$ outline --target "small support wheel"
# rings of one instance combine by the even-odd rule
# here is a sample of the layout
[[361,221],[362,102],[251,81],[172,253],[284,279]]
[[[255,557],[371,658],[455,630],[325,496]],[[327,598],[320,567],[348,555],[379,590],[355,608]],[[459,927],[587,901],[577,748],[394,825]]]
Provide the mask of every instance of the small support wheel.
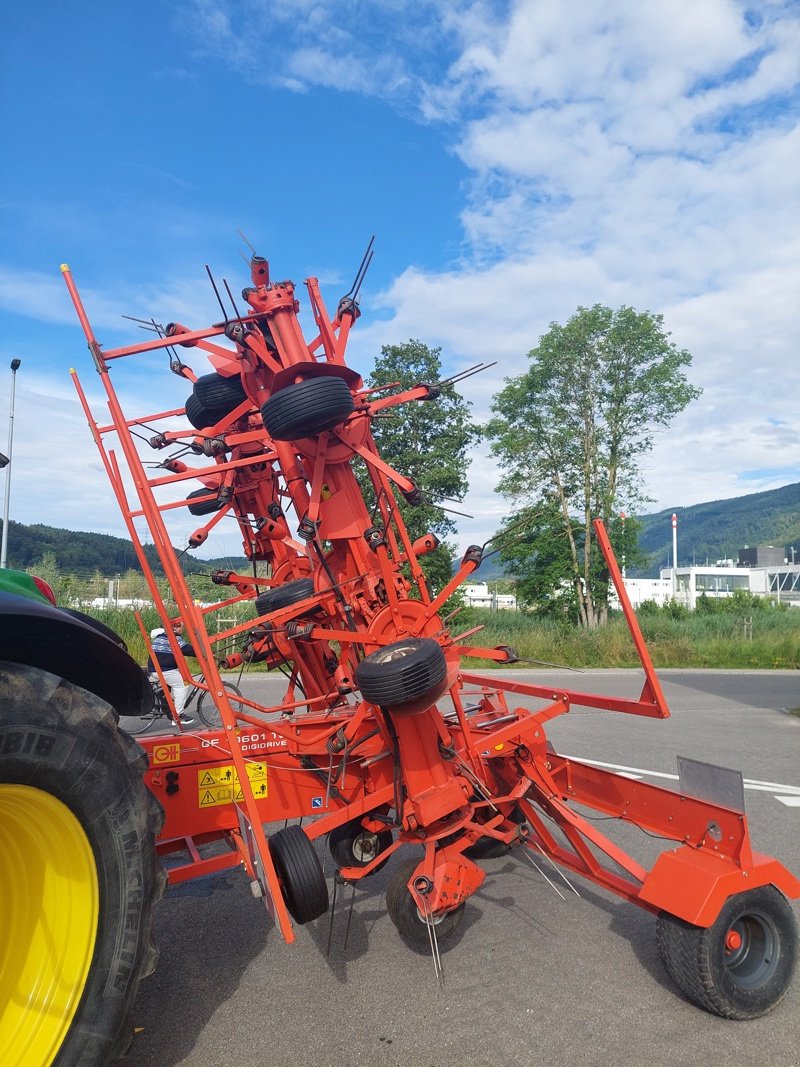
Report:
[[329,904],[327,884],[317,855],[313,845],[301,827],[292,824],[269,836],[268,843],[271,857],[280,881],[284,900],[291,917],[301,925],[316,919],[327,911]]
[[662,911],[658,914],[656,929],[658,951],[667,972],[686,997],[709,1012],[728,1019],[744,1020],[757,1018],[772,1010],[784,997],[789,987],[796,962],[798,933],[796,921],[791,907],[784,896],[774,886],[764,886],[729,897],[713,925],[703,929]]
[[258,615],[263,615],[276,610],[290,606],[313,597],[315,593],[313,578],[300,578],[268,589],[257,596],[255,604]]
[[352,412],[355,406],[352,394],[346,382],[340,377],[317,377],[307,379],[287,386],[272,395],[261,408],[263,423],[270,437],[277,441],[289,441],[315,436],[343,422]]
[[395,707],[416,701],[430,694],[432,701],[441,695],[447,676],[447,665],[441,646],[431,638],[407,638],[384,647],[364,658],[358,665],[355,672],[356,681],[365,700],[375,705],[383,707]]
[[[331,856],[338,867],[364,867],[393,844],[393,835],[389,829],[375,833],[364,828],[360,819],[356,819],[336,828],[329,834],[328,845]],[[387,859],[376,866],[370,874],[376,873],[384,867]]]
[[228,377],[215,373],[200,376],[194,384],[192,394],[186,401],[186,417],[197,430],[216,424],[248,398],[245,392],[239,375]]
[[[411,947],[418,950],[428,951],[430,947],[428,924],[425,916],[419,909],[416,901],[408,889],[408,882],[419,863],[419,859],[411,859],[400,864],[393,873],[387,886],[386,897],[387,912],[403,940]],[[465,907],[463,903],[451,910],[432,915],[430,920],[435,927],[436,941],[440,944],[454,935],[463,918]]]
[[[198,503],[188,503],[188,511],[195,516],[202,516],[210,514],[220,510],[226,502],[218,497],[220,496],[215,496],[210,499],[205,499]],[[200,498],[207,498],[217,491],[204,487],[202,487],[189,493],[186,499],[190,501]]]

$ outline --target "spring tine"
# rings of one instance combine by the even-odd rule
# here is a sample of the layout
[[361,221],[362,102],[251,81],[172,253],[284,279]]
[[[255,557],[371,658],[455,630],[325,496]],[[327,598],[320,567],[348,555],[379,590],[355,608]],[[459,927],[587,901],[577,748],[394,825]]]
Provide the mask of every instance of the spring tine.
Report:
[[444,987],[444,980],[443,971],[436,932],[432,914],[428,906],[427,898],[424,899],[425,916],[435,973],[441,989]]
[[576,896],[581,897],[580,893],[574,885],[568,878],[558,865],[556,865],[552,858],[545,852],[537,841],[533,841],[540,852],[550,864]]
[[355,883],[352,883],[352,891],[345,934],[343,950],[346,950],[348,945],[352,916],[354,907],[355,893],[356,888]]
[[325,954],[326,958],[330,956],[330,952],[332,937],[332,933],[334,917],[336,907],[337,893],[337,887],[339,879],[338,871],[335,871],[333,881],[333,891],[329,917],[329,923],[326,950]]
[[545,880],[563,901],[567,900],[555,884],[531,857],[527,849],[524,849],[523,854],[537,871]]

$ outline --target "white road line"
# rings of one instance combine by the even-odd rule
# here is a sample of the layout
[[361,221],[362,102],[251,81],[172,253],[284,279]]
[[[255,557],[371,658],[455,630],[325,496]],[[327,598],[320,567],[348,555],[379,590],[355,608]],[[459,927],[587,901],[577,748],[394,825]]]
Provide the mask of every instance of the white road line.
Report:
[[[751,791],[772,792],[776,799],[788,807],[800,807],[800,787],[779,783],[748,779],[743,779],[744,788]],[[574,760],[594,766],[611,770],[623,777],[634,779],[645,777],[652,777],[678,781],[679,775],[614,764],[582,757],[565,756],[565,758]]]

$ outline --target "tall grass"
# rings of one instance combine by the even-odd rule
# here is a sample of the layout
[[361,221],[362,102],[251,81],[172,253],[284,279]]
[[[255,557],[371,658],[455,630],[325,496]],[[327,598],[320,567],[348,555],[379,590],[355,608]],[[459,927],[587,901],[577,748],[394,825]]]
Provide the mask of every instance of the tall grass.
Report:
[[[733,612],[706,613],[701,611],[684,613],[659,610],[640,613],[639,622],[655,666],[744,669],[800,668],[800,610],[755,610],[751,616],[751,637],[746,630],[743,617]],[[554,664],[575,667],[638,667],[638,657],[622,615],[615,615],[606,625],[589,631],[549,619],[539,619],[529,613],[472,609],[462,611],[449,625],[453,636],[479,625],[483,629],[464,639],[463,644],[483,648],[511,645],[524,665]],[[120,634],[134,657],[143,664],[148,656],[132,610],[127,608],[92,609],[90,613]],[[248,604],[226,609],[225,615],[242,621],[254,615],[254,607]],[[141,612],[146,632],[162,624],[153,608]],[[491,661],[469,657],[467,664],[489,666]],[[215,626],[213,615],[209,623],[213,633]]]

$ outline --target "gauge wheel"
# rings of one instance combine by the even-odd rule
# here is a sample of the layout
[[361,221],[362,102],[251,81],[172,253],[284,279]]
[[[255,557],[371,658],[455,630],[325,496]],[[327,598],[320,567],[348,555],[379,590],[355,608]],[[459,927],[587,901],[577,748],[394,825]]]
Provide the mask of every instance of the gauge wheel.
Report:
[[[331,831],[328,838],[329,851],[337,867],[365,867],[380,854],[390,848],[393,842],[393,835],[389,829],[375,833],[364,828],[360,819],[355,819]],[[382,869],[388,860],[384,860],[371,871],[371,875]]]
[[[214,496],[211,500],[205,499],[198,503],[188,503],[188,509],[191,514],[197,516],[202,516],[211,514],[221,509],[224,505],[225,501],[221,500],[218,496]],[[216,493],[214,489],[203,487],[190,492],[186,499],[190,501],[200,498],[207,497],[211,494]]]
[[349,388],[341,377],[316,377],[289,385],[275,393],[260,409],[265,428],[273,440],[286,441],[315,436],[343,422],[354,409],[354,400]]
[[152,909],[166,882],[156,857],[155,840],[163,821],[161,807],[143,783],[148,758],[136,742],[117,729],[116,712],[96,696],[53,675],[31,667],[0,662],[0,748],[0,897],[5,915],[0,990],[0,1045],[4,1067],[58,1063],[59,1067],[100,1067],[124,1055],[133,1035],[130,1014],[140,979],[154,969],[156,954],[151,939]]
[[667,972],[686,997],[704,1009],[723,1018],[741,1020],[756,1018],[772,1010],[784,997],[789,987],[796,962],[798,933],[796,921],[791,907],[784,896],[773,886],[763,886],[728,898],[715,922],[708,928],[695,926],[663,911],[657,917],[656,931],[658,952]]
[[216,373],[200,376],[194,384],[191,396],[187,399],[185,408],[188,421],[198,430],[216,424],[243,402],[248,399],[239,376],[225,377]]
[[[414,872],[419,865],[419,859],[410,859],[400,864],[393,873],[387,886],[386,897],[387,912],[403,940],[413,948],[425,951],[430,951],[430,934],[428,922],[408,888],[408,882]],[[452,910],[433,915],[430,920],[435,928],[437,943],[440,945],[454,935],[463,918],[465,907],[463,902]]]
[[439,644],[431,638],[408,638],[384,647],[364,658],[358,665],[355,672],[356,681],[365,700],[380,707],[396,707],[419,700],[430,693],[438,696],[447,676],[447,667],[444,654]]
[[263,615],[308,599],[314,596],[314,580],[310,578],[301,578],[266,590],[257,597],[255,603],[257,614]]
[[328,910],[328,889],[320,862],[313,845],[301,827],[292,825],[275,832],[268,839],[270,854],[280,882],[285,903],[292,918],[301,925],[316,919]]

